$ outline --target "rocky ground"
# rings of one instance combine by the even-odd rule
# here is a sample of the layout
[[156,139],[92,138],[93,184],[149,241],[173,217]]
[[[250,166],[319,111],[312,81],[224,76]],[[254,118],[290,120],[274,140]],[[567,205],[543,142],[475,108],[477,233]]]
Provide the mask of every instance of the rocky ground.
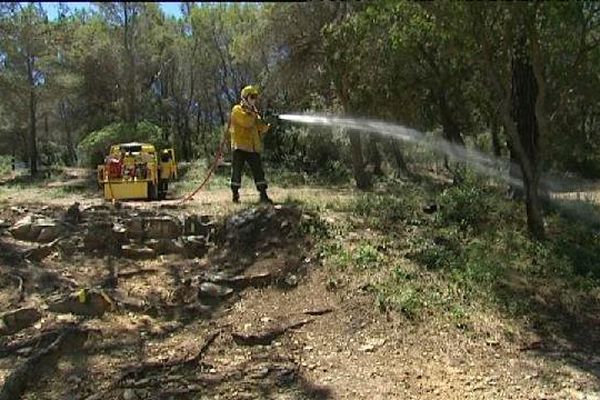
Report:
[[[265,207],[249,205],[218,215],[201,213],[202,207],[179,207],[176,202],[106,204],[100,201],[38,204],[14,200],[0,212],[0,305],[0,365],[1,399],[410,399],[600,399],[598,354],[567,354],[545,349],[539,339],[498,315],[473,315],[473,328],[467,333],[442,317],[410,322],[400,314],[379,311],[361,276],[350,276],[342,287],[331,285],[330,272],[315,249],[315,238],[306,227],[322,225],[322,217],[290,204]],[[228,197],[224,190],[202,197],[208,202]]]

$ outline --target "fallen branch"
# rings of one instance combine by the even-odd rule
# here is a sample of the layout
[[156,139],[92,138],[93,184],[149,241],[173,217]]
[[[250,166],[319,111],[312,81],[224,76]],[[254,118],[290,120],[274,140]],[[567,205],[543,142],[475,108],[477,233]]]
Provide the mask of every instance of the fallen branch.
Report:
[[133,366],[126,369],[117,380],[115,383],[116,384],[129,379],[135,379],[144,373],[148,373],[178,366],[192,366],[198,364],[201,359],[208,348],[220,334],[220,329],[209,334],[197,353],[191,358],[180,359],[164,362],[154,362],[144,363],[139,366]]
[[235,343],[239,345],[268,345],[275,339],[291,329],[298,328],[313,321],[312,319],[307,319],[292,324],[275,327],[263,332],[247,334],[231,332],[232,337]]
[[60,332],[56,330],[51,330],[53,331],[48,331],[41,334],[32,338],[22,341],[14,342],[0,347],[0,358],[6,357],[12,355],[17,351],[26,348],[35,348],[47,345],[55,340],[60,334]]
[[0,400],[17,400],[22,397],[31,382],[39,381],[42,372],[48,372],[53,368],[61,354],[66,351],[73,351],[82,348],[87,338],[88,331],[84,331],[78,328],[70,327],[65,329],[51,344],[29,359],[7,377],[0,393]]
[[214,283],[221,284],[225,284],[229,286],[233,287],[237,289],[244,289],[250,287],[260,287],[269,285],[273,281],[273,276],[268,272],[266,273],[260,273],[252,275],[239,275],[231,277],[212,277],[208,280]]
[[155,273],[160,271],[157,269],[151,268],[147,268],[145,269],[141,269],[137,270],[118,273],[117,276],[119,278],[126,278],[138,275]]
[[327,314],[333,312],[333,309],[331,308],[325,308],[323,309],[308,309],[303,311],[303,313],[308,315],[315,316],[319,316]]

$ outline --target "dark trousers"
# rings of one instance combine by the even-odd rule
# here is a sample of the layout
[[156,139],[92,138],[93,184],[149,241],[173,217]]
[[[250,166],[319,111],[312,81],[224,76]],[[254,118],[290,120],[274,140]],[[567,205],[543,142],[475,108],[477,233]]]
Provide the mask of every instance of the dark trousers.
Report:
[[241,187],[241,182],[242,172],[246,161],[250,167],[257,190],[262,192],[266,190],[268,186],[264,174],[260,154],[255,152],[249,152],[237,149],[233,151],[232,158],[231,190],[236,191]]

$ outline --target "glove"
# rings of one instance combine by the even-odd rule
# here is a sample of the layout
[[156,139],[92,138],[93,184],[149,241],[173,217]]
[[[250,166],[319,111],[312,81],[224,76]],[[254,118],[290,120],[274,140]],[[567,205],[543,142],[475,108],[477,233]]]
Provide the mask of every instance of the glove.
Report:
[[248,103],[244,100],[242,100],[241,105],[243,110],[248,113],[253,115],[256,117],[260,117],[259,112],[258,114],[258,109],[254,107],[250,104]]

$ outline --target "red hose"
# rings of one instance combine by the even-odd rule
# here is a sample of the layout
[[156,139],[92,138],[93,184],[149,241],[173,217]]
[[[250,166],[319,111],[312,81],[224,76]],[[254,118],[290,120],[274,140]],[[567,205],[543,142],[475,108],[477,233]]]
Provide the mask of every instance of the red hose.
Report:
[[218,164],[222,157],[223,149],[226,139],[226,135],[221,142],[218,149],[214,162],[209,170],[207,175],[201,184],[191,193],[182,199],[179,203],[180,205],[189,200],[202,189],[209,180],[214,171],[215,171]]

